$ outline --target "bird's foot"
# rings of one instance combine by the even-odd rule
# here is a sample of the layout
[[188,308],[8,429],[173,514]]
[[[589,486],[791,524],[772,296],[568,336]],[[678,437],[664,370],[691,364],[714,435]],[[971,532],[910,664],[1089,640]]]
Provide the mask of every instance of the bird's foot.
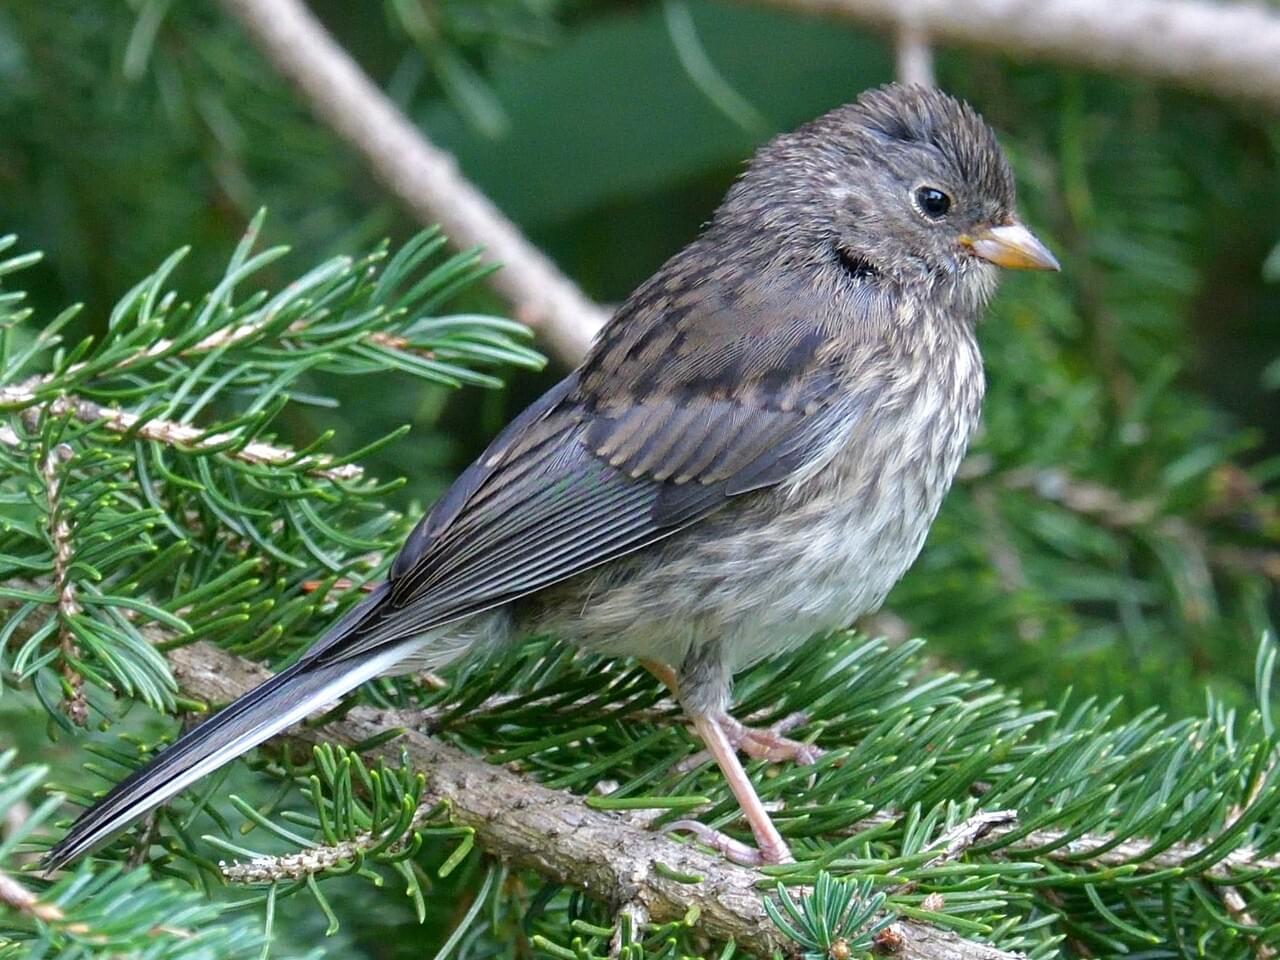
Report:
[[787,738],[786,733],[809,722],[808,714],[796,711],[768,727],[753,727],[745,725],[726,715],[720,721],[731,743],[741,752],[752,758],[778,762],[792,762],[802,765],[812,765],[823,755],[823,750],[815,745]]
[[793,863],[794,859],[785,843],[766,843],[759,847],[753,847],[705,824],[686,819],[673,822],[663,827],[663,832],[686,832],[692,834],[696,840],[719,853],[731,862],[746,866],[757,866]]
[[[792,762],[802,765],[812,765],[822,756],[823,752],[818,746],[785,737],[786,733],[808,722],[808,716],[801,711],[789,715],[769,727],[752,727],[741,723],[727,714],[719,714],[715,718],[733,748],[750,758],[778,762]],[[687,772],[713,759],[709,751],[704,750],[681,761],[675,769],[680,773]]]

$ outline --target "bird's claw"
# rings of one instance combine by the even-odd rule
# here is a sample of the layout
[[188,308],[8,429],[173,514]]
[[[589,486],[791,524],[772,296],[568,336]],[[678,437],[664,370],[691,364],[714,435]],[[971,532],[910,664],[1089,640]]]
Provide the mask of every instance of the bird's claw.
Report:
[[[812,765],[823,755],[822,749],[812,744],[790,739],[784,734],[809,722],[808,714],[796,711],[768,727],[753,727],[743,724],[726,714],[716,718],[730,743],[736,750],[751,758],[773,762],[792,762],[802,765]],[[685,773],[713,759],[708,751],[703,750],[681,761],[676,767],[677,773]]]
[[687,831],[699,842],[711,848],[733,863],[745,866],[758,866],[790,863],[794,862],[790,852],[785,845],[778,848],[763,847],[758,849],[750,846],[718,830],[697,821],[684,819],[673,822],[662,827],[664,833]]
[[823,755],[823,750],[815,745],[787,738],[786,733],[809,722],[809,716],[802,712],[795,712],[783,718],[771,726],[762,728],[750,727],[728,717],[725,724],[726,734],[737,749],[751,758],[777,762],[792,762],[802,765],[812,765]]

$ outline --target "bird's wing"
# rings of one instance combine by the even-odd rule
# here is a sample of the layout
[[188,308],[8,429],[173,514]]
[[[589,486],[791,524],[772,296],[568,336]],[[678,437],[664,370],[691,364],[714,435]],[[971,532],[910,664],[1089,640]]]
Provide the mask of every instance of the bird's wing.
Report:
[[659,540],[713,512],[738,495],[780,483],[821,453],[836,429],[856,415],[857,399],[841,388],[836,344],[804,296],[782,290],[768,298],[717,295],[723,284],[706,284],[675,294],[651,283],[637,292],[603,334],[585,364],[517,418],[463,475],[411,534],[393,566],[386,600],[353,628],[312,649],[305,658],[323,664],[353,657],[513,600]]
[[697,296],[654,293],[652,283],[621,311],[584,365],[517,418],[462,476],[409,537],[386,582],[352,608],[296,663],[190,731],[86,811],[45,860],[49,869],[63,864],[205,774],[419,649],[415,638],[427,631],[534,591],[660,539],[706,516],[740,494],[784,481],[828,449],[832,433],[856,418],[859,399],[841,386],[837,360],[821,323],[793,297],[765,304],[718,298],[700,286]]

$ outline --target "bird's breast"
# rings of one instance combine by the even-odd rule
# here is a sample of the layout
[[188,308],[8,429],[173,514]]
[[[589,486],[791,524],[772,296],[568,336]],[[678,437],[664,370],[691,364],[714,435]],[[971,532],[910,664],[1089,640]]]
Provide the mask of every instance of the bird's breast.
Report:
[[782,575],[779,590],[794,589],[820,628],[836,627],[878,607],[892,587],[917,557],[978,423],[984,386],[980,357],[971,338],[966,337],[942,355],[926,353],[894,376],[839,437],[833,437],[824,459],[790,487],[778,492],[778,508],[766,534],[788,555],[777,566]]
[[530,615],[528,627],[551,630],[575,642],[604,652],[638,655],[678,664],[690,646],[720,638],[734,667],[782,652],[817,632],[842,627],[877,607],[918,554],[976,425],[984,385],[975,347],[934,362],[908,365],[844,423],[796,482],[736,498],[724,509],[655,546],[581,576],[547,593]]

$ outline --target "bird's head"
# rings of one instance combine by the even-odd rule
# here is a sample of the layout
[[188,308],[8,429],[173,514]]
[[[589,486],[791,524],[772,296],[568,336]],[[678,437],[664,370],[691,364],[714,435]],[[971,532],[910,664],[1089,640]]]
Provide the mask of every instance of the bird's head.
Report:
[[970,106],[935,89],[893,84],[866,92],[859,99],[772,141],[759,151],[717,215],[717,223],[779,237],[790,255],[820,268],[838,268],[858,281],[875,282],[877,276],[897,281],[951,285],[981,301],[994,287],[996,267],[1056,270],[1059,264],[1050,252],[1016,217],[1013,174],[992,130]]

